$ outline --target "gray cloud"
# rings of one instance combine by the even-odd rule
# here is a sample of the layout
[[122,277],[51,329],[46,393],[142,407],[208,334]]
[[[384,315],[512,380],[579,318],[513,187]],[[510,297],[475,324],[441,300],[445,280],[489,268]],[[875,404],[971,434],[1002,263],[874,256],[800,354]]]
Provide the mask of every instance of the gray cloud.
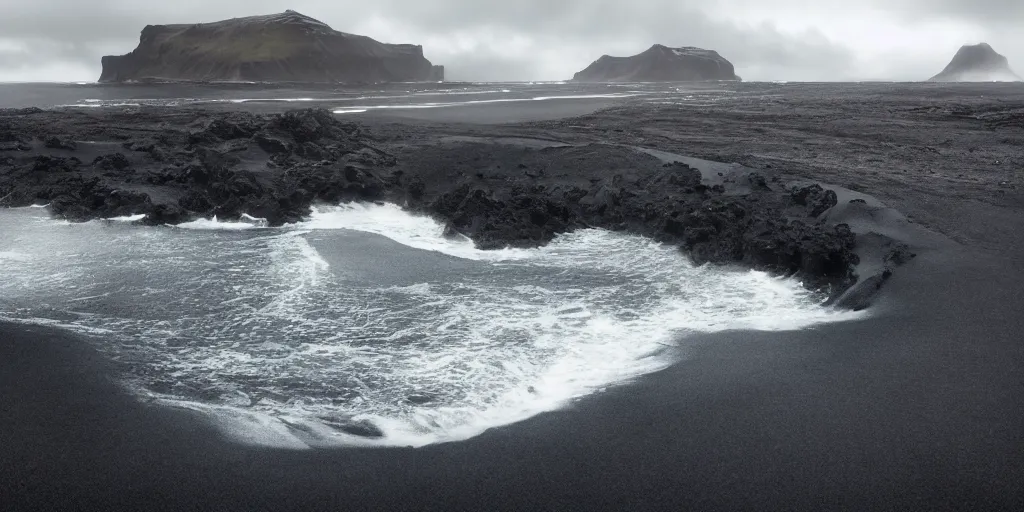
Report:
[[[597,0],[574,2],[547,0],[518,0],[510,2],[489,2],[478,0],[394,0],[322,2],[314,0],[181,0],[149,4],[132,0],[38,0],[6,9],[0,20],[0,80],[10,76],[31,78],[33,65],[65,63],[69,69],[93,69],[93,76],[68,79],[94,79],[99,73],[99,58],[105,53],[126,53],[135,47],[140,29],[147,24],[208,22],[226,18],[295,9],[324,21],[339,30],[366,34],[386,42],[422,43],[429,58],[448,67],[450,78],[470,80],[530,80],[567,78],[602,54],[630,55],[657,43],[714,48],[736,65],[738,73],[749,79],[834,80],[866,78],[922,78],[940,69],[962,41],[946,33],[946,49],[934,44],[913,55],[878,55],[879,34],[843,35],[844,24],[858,21],[867,27],[880,15],[893,26],[913,28],[925,23],[956,23],[986,37],[998,47],[1022,46],[1013,24],[1024,22],[1024,3],[1017,0],[908,0],[904,2],[822,0],[813,4],[824,17],[811,19],[794,30],[808,4],[800,0],[733,0],[717,3],[700,0]],[[757,19],[747,12],[757,10],[784,13]]]
[[1019,0],[904,0],[896,2],[885,0],[875,0],[876,4],[902,14],[902,19],[906,21],[919,21],[923,19],[936,19],[959,20],[983,23],[989,25],[1014,25],[1019,26],[1024,20],[1024,3]]

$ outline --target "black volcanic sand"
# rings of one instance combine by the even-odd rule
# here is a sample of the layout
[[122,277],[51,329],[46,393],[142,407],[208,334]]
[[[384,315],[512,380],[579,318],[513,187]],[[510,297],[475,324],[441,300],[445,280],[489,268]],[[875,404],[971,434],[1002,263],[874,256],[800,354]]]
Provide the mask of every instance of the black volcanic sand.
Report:
[[1021,369],[1021,266],[973,255],[935,252],[922,255],[890,281],[874,319],[793,333],[731,332],[684,341],[690,357],[668,370],[582,401],[567,410],[551,413],[459,443],[416,449],[349,450],[289,452],[228,444],[194,415],[137,403],[107,380],[108,365],[76,337],[42,327],[0,326],[0,433],[0,490],[10,511],[49,508],[92,510],[500,510],[688,510],[1019,510],[1022,505],[1024,409]]
[[[858,232],[859,251],[890,239],[905,241],[917,255],[890,278],[865,320],[789,333],[730,332],[680,341],[689,356],[673,367],[551,413],[459,443],[415,449],[284,452],[225,443],[195,415],[139,404],[109,382],[109,365],[72,335],[40,327],[0,325],[0,491],[8,508],[285,510],[331,509],[544,510],[1019,510],[1024,508],[1024,347],[1020,341],[1024,295],[1024,214],[1019,187],[1022,90],[954,88],[798,86],[767,98],[741,97],[722,103],[659,108],[635,106],[553,123],[489,126],[366,118],[390,155],[464,137],[527,138],[577,144],[588,139],[785,171],[784,178],[842,184],[826,222],[845,222]],[[735,167],[690,161],[708,180]],[[876,197],[912,216],[909,221],[856,192]],[[514,147],[543,144],[518,140]]]

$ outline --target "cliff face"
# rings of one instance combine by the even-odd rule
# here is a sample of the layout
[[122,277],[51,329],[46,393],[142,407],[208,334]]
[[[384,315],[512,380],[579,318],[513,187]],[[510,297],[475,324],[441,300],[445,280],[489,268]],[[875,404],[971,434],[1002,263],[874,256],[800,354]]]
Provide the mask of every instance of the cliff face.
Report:
[[995,51],[992,47],[985,43],[975,45],[966,45],[961,48],[947,67],[939,74],[929,80],[935,82],[978,82],[1001,81],[1021,81],[1020,77],[1013,73],[1008,64],[1007,58]]
[[740,80],[735,74],[734,65],[714,51],[691,47],[671,48],[657,44],[644,52],[631,57],[614,57],[605,55],[574,76],[573,80],[583,82],[652,82]]
[[240,18],[205,24],[148,26],[143,29],[138,47],[128,55],[103,57],[100,82],[120,82],[132,80],[242,81],[273,82],[325,82],[443,81],[444,67],[432,65],[424,56],[421,45],[384,44],[367,37],[339,32],[316,20],[293,11],[280,14]]

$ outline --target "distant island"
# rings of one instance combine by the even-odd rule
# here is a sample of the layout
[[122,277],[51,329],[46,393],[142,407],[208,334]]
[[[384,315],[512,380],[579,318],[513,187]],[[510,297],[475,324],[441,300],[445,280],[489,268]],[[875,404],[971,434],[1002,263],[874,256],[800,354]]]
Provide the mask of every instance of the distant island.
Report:
[[998,53],[988,43],[982,43],[975,45],[965,45],[960,49],[946,68],[940,73],[928,80],[934,82],[988,82],[992,81],[1013,82],[1022,80],[1010,68],[1006,57]]
[[721,80],[736,81],[741,79],[735,73],[734,65],[714,51],[691,47],[671,48],[657,43],[646,51],[630,57],[616,57],[605,55],[601,57],[585,69],[575,74],[573,80],[580,82],[654,82],[717,81]]
[[280,14],[239,18],[210,23],[183,25],[150,25],[143,29],[138,47],[128,55],[103,57],[100,82],[116,82],[158,80],[336,83],[355,83],[409,81],[440,81],[444,79],[444,67],[432,65],[424,56],[422,47],[417,45],[381,43],[368,37],[340,32],[317,20],[290,10]]

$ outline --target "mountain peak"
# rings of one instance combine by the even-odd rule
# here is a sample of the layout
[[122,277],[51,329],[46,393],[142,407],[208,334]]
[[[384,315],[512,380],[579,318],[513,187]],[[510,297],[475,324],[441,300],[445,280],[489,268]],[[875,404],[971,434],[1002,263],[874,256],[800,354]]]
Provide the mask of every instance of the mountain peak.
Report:
[[1006,57],[996,52],[989,44],[983,42],[978,44],[962,46],[957,52],[950,63],[941,73],[930,79],[930,81],[943,82],[976,82],[999,81],[1018,81],[1022,80],[1010,68]]
[[149,25],[143,29],[138,47],[127,55],[102,57],[103,72],[99,81],[108,82],[143,80],[229,81],[337,83],[341,82],[435,81],[443,79],[443,69],[424,58],[422,46],[406,44],[385,44],[369,38],[335,31],[325,23],[293,10],[277,13],[236,18],[206,23],[170,25]]

